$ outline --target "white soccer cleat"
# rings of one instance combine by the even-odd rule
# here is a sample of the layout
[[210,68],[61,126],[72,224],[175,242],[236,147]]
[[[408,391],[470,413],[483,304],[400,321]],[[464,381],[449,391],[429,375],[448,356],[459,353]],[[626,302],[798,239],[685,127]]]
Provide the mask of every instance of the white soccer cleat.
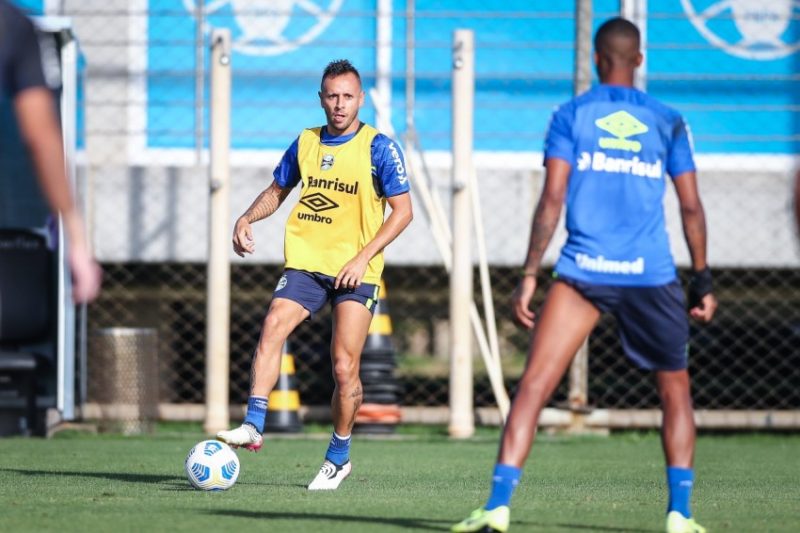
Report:
[[308,490],[333,490],[337,489],[343,480],[348,477],[352,470],[352,466],[350,460],[342,465],[338,466],[326,459],[323,463],[318,473],[312,482],[307,486]]
[[216,439],[224,442],[234,448],[242,447],[255,452],[259,451],[263,444],[263,438],[253,426],[249,424],[243,424],[239,427],[231,430],[217,432]]

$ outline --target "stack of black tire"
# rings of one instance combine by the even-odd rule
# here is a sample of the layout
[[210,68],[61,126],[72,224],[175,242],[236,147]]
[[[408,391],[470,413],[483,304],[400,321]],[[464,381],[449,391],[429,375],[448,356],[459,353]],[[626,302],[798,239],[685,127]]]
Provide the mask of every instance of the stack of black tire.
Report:
[[382,434],[393,433],[401,418],[399,402],[402,395],[402,386],[395,376],[396,352],[391,337],[392,329],[385,294],[385,285],[381,283],[378,301],[361,358],[360,375],[363,391],[363,402],[357,414],[354,431],[363,434]]

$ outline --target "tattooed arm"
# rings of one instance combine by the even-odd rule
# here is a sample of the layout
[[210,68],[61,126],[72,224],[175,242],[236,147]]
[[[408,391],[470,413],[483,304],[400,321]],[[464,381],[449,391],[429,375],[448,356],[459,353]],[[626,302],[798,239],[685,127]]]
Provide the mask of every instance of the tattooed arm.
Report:
[[534,314],[529,307],[536,288],[536,280],[543,256],[557,226],[566,192],[568,179],[571,167],[569,163],[562,159],[556,158],[549,158],[546,163],[546,174],[544,187],[532,221],[529,246],[522,274],[522,278],[512,297],[512,304],[513,316],[519,324],[529,329],[534,326]]
[[253,253],[255,249],[255,245],[253,237],[251,224],[268,217],[276,211],[286,198],[291,190],[290,188],[282,188],[274,180],[271,185],[259,194],[259,195],[245,212],[236,222],[233,235],[233,246],[235,253],[243,258],[245,253]]

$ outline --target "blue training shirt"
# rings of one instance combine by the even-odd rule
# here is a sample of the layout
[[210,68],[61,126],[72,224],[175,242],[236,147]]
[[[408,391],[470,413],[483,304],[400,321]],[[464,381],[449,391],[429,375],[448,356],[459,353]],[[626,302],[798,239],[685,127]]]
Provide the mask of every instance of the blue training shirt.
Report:
[[546,138],[544,157],[563,159],[571,165],[566,200],[566,226],[568,237],[555,268],[557,274],[592,283],[625,286],[655,286],[669,283],[676,278],[675,265],[670,250],[663,209],[666,176],[676,177],[695,168],[688,128],[679,113],[635,88],[606,85],[599,85],[558,108],[553,115]]
[[[404,154],[399,144],[383,134],[379,134],[374,137],[371,146],[371,155],[373,183],[378,196],[387,198],[408,192],[409,187]],[[300,171],[298,163],[298,137],[285,152],[273,175],[278,185],[283,188],[292,188],[297,185],[300,179]],[[321,138],[322,144],[330,146],[337,146],[345,143],[352,139],[358,132],[339,136],[331,136],[323,126]]]

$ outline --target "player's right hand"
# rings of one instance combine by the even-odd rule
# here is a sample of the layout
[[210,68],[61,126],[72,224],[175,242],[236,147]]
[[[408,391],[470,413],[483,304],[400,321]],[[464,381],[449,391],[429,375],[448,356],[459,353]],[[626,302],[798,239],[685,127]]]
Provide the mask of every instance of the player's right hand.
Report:
[[240,217],[235,224],[233,235],[233,249],[235,253],[243,258],[245,253],[252,254],[255,250],[255,243],[253,237],[251,224],[243,217]]
[[529,307],[536,289],[536,276],[525,276],[521,279],[512,296],[512,312],[514,320],[521,326],[531,330],[534,326],[535,314]]

